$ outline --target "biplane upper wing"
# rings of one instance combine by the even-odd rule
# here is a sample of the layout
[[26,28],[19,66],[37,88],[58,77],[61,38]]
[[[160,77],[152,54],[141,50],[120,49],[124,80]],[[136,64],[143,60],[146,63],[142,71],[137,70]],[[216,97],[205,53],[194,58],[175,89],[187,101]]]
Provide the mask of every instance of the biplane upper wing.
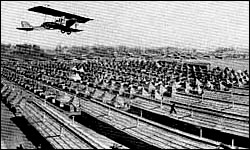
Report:
[[37,6],[29,9],[27,10],[31,11],[44,14],[49,15],[51,15],[57,17],[61,17],[63,16],[68,19],[74,19],[79,23],[84,23],[95,19],[91,19],[89,18],[83,17],[76,15],[68,13],[53,9],[41,6]]

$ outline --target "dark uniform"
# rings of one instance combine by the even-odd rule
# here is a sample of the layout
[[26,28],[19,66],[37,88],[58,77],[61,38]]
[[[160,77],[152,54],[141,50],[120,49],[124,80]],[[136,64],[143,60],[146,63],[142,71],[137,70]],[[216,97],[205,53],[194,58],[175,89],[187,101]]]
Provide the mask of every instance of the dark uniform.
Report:
[[175,109],[175,103],[173,103],[171,107],[170,114],[172,114],[174,112],[176,115],[177,113]]

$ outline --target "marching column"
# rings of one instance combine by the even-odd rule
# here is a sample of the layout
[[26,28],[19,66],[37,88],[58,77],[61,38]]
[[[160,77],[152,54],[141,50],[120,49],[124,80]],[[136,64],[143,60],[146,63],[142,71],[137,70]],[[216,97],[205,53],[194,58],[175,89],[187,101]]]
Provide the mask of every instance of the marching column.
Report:
[[43,112],[43,122],[45,122],[46,116],[45,112]]
[[136,128],[137,127],[139,127],[139,118],[137,118]]
[[202,138],[202,128],[200,126],[200,138]]
[[110,109],[110,105],[108,111],[108,116],[112,115],[111,114]]
[[72,124],[74,127],[74,117],[76,116],[72,116]]
[[234,139],[232,139],[232,145],[231,145],[234,150]]
[[64,129],[62,125],[60,125],[60,136],[63,136],[64,132]]

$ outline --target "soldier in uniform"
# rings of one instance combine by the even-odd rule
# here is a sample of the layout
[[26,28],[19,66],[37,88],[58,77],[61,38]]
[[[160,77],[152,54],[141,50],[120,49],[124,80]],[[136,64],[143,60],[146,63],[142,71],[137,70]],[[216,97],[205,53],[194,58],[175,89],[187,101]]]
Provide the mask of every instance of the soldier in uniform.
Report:
[[175,104],[174,102],[171,106],[170,114],[172,114],[174,112],[176,115],[177,113],[175,109]]

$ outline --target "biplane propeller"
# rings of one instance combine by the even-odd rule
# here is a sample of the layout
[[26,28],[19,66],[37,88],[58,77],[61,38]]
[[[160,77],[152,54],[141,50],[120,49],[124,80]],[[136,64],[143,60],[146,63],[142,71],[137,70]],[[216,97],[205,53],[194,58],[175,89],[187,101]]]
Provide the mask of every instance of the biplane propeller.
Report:
[[[44,14],[46,15],[50,15],[55,17],[59,17],[60,18],[56,18],[54,22],[48,22],[44,21],[40,26],[31,26],[28,22],[24,21],[21,21],[21,28],[17,28],[15,29],[27,31],[40,30],[60,30],[62,34],[66,32],[68,35],[72,33],[73,32],[79,32],[84,30],[77,29],[78,23],[85,23],[95,19],[92,19],[80,16],[73,14],[68,13],[53,9],[42,6],[36,6],[27,10],[31,11]],[[73,25],[75,25],[75,28],[72,28]]]

